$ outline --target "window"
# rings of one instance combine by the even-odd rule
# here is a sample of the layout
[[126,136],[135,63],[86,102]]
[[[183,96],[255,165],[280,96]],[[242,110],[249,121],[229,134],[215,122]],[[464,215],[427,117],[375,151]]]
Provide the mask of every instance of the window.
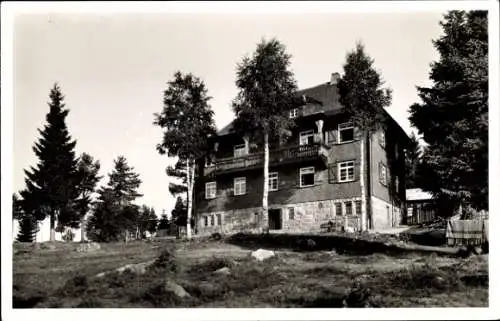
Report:
[[413,215],[413,206],[409,206],[408,209],[408,211],[407,216],[410,217]]
[[345,123],[339,124],[338,128],[339,136],[339,143],[343,143],[353,141],[354,139],[354,127],[352,123],[348,122],[349,123]]
[[381,163],[379,165],[379,180],[382,185],[386,186],[387,184],[387,169],[385,165]]
[[254,215],[254,222],[257,223],[259,222],[259,212],[255,212]]
[[234,148],[234,157],[240,157],[245,156],[246,152],[245,151],[245,145],[243,144],[241,145],[235,145]]
[[305,168],[301,168],[300,171],[300,187],[302,187],[313,186],[315,181],[314,179],[315,171],[314,167],[309,167]]
[[298,115],[298,108],[293,108],[295,109],[291,109],[289,112],[289,118],[296,118]]
[[380,145],[383,147],[387,146],[386,145],[386,141],[385,132],[383,129],[380,133],[379,140]]
[[358,201],[355,201],[355,205],[356,215],[361,215],[362,213],[362,204],[360,200],[356,200]]
[[294,220],[294,208],[292,207],[290,208],[289,209],[289,220]]
[[239,178],[234,178],[234,195],[242,195],[246,194],[246,178],[244,177],[237,177]]
[[342,216],[342,203],[336,203],[335,206],[335,212],[337,213],[334,213],[338,216]]
[[354,179],[354,161],[349,161],[347,162],[343,162],[338,164],[338,172],[339,182],[346,182],[353,181]]
[[216,182],[209,182],[205,184],[205,198],[208,199],[212,199],[216,197]]
[[217,225],[220,225],[218,226],[222,225],[222,218],[221,214],[217,214]]
[[277,191],[278,189],[278,173],[276,172],[271,172],[273,173],[269,173],[269,191]]
[[208,216],[204,216],[204,226],[208,226]]
[[211,226],[214,226],[215,224],[215,216],[213,215],[210,216],[211,220]]
[[345,205],[345,214],[348,215],[352,215],[352,202],[349,201],[344,203]]
[[313,130],[310,130],[306,131],[300,132],[299,136],[300,140],[299,141],[299,145],[305,145],[312,144],[314,141],[314,132]]

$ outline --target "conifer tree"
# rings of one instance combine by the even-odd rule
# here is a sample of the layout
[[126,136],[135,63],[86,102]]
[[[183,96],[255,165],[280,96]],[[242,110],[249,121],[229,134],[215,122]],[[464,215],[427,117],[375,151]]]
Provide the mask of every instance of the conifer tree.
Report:
[[439,198],[444,197],[453,201],[459,206],[462,204],[480,209],[488,209],[488,24],[488,11],[449,11],[440,23],[443,29],[443,35],[433,42],[434,46],[440,54],[439,60],[432,63],[429,76],[432,81],[431,87],[417,87],[421,101],[410,107],[410,122],[416,127],[428,146],[423,158],[426,168],[426,183],[423,187]]
[[23,207],[25,212],[40,220],[50,217],[50,240],[55,242],[55,234],[56,222],[62,226],[68,226],[74,221],[76,211],[74,207],[78,192],[76,186],[77,161],[74,150],[77,141],[71,139],[65,120],[70,110],[65,109],[64,98],[59,87],[56,83],[50,92],[49,112],[46,116],[46,124],[43,129],[39,131],[41,137],[34,145],[33,150],[38,159],[38,164],[25,171],[25,179],[26,187],[21,193]]

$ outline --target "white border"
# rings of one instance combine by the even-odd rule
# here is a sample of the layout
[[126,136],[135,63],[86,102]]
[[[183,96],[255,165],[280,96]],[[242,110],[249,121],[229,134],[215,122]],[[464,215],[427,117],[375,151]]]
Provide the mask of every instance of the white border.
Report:
[[[38,320],[42,319],[78,320],[119,318],[124,319],[133,319],[146,318],[185,320],[242,320],[246,319],[273,320],[295,319],[299,320],[360,319],[385,319],[389,320],[408,319],[431,319],[498,318],[499,314],[488,308],[446,308],[424,309],[420,308],[404,309],[227,309],[118,309],[106,309],[84,310],[75,309],[41,310],[11,310],[12,300],[12,246],[10,233],[12,181],[12,113],[13,100],[12,83],[13,76],[12,63],[13,19],[16,15],[30,13],[95,13],[104,14],[127,13],[222,13],[268,14],[341,13],[362,13],[434,11],[484,9],[489,11],[489,72],[490,76],[489,117],[489,173],[491,183],[499,178],[499,131],[498,62],[499,16],[498,1],[395,1],[381,2],[377,1],[345,2],[167,2],[3,2],[1,14],[1,35],[2,83],[1,152],[2,170],[1,179],[2,203],[2,320]],[[498,300],[499,280],[493,276],[499,269],[497,257],[493,250],[490,256],[490,304]],[[497,225],[498,218],[494,210],[498,208],[499,187],[495,184],[490,185],[490,211],[495,214],[490,216],[490,229]],[[492,232],[490,248],[494,249],[499,246],[497,234]]]

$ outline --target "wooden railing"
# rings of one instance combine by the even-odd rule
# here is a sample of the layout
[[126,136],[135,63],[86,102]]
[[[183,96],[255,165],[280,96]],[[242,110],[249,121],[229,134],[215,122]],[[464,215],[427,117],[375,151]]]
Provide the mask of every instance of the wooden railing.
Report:
[[[326,159],[328,156],[328,147],[322,144],[309,144],[311,145],[291,146],[282,148],[275,150],[271,150],[269,154],[269,163],[271,164],[297,162],[304,160],[309,160],[322,157]],[[207,166],[205,172],[208,173],[228,171],[258,167],[263,165],[264,161],[264,152],[260,152],[238,157],[234,157],[221,159],[217,159],[214,164]]]

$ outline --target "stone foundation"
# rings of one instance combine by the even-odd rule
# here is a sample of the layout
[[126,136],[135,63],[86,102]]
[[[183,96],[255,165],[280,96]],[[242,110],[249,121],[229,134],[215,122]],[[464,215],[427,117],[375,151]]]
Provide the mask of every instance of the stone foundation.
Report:
[[[360,198],[351,198],[347,199],[330,200],[300,203],[283,205],[270,205],[269,210],[281,209],[281,230],[292,232],[310,232],[319,231],[322,224],[330,222],[334,223],[335,229],[339,230],[345,227],[350,227],[355,230],[359,230],[361,226],[361,213],[356,213],[355,201],[360,201]],[[209,235],[216,232],[226,234],[230,234],[240,232],[248,232],[266,230],[269,226],[269,221],[268,217],[264,217],[260,214],[261,208],[247,208],[247,209],[202,213],[198,214],[198,233],[201,235]],[[352,202],[352,215],[345,216],[345,202]],[[342,203],[342,213],[337,213],[337,203]],[[221,224],[217,225],[217,215],[221,215]],[[208,217],[208,226],[205,226],[205,217]],[[215,224],[211,225],[212,219],[212,215]]]

